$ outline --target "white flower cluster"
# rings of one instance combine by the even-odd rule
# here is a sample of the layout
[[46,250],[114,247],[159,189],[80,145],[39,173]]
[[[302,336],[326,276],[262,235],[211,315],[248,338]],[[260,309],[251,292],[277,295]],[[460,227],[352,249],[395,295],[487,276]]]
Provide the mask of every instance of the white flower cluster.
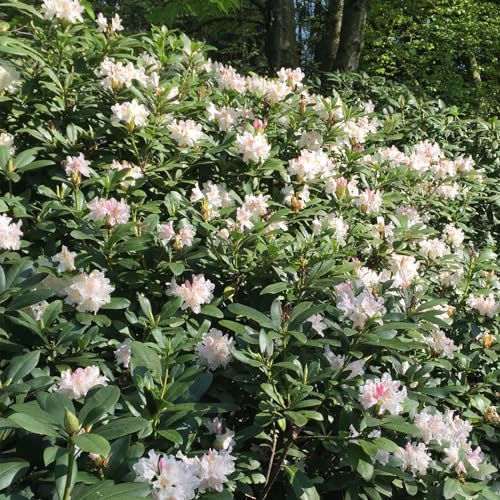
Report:
[[193,204],[198,202],[202,202],[202,211],[206,217],[207,220],[211,220],[219,215],[219,209],[229,207],[233,205],[234,201],[227,191],[225,183],[219,184],[215,184],[210,181],[203,184],[203,189],[200,189],[197,181],[195,186],[192,190],[190,200]]
[[383,323],[381,317],[385,314],[386,310],[384,306],[384,299],[381,297],[376,298],[369,290],[363,290],[359,295],[355,295],[352,285],[348,283],[343,283],[335,287],[337,298],[336,306],[341,312],[339,319],[351,321],[354,329],[363,329],[369,319],[381,324]]
[[111,227],[120,224],[124,224],[128,222],[130,218],[130,207],[123,201],[119,201],[113,198],[107,199],[95,197],[88,205],[89,211],[88,218],[92,220],[105,222],[105,224]]
[[215,288],[215,286],[210,280],[206,279],[203,274],[192,276],[192,281],[185,280],[184,284],[178,285],[174,277],[172,279],[167,294],[168,295],[180,297],[183,302],[181,308],[183,310],[190,308],[194,313],[199,314],[201,310],[201,305],[210,303],[214,296],[212,292]]
[[143,177],[144,175],[140,167],[131,164],[127,161],[124,160],[120,162],[116,160],[113,160],[110,166],[110,170],[127,171],[120,185],[123,189],[127,190],[131,187],[135,186],[137,180]]
[[12,250],[16,250],[20,249],[21,245],[21,238],[23,234],[21,230],[22,221],[18,221],[17,223],[14,223],[12,218],[4,214],[0,214],[0,249]]
[[442,446],[442,450],[445,456],[442,461],[450,467],[454,467],[457,474],[465,474],[467,471],[467,465],[477,472],[482,459],[482,455],[480,447],[473,449],[472,444],[469,440],[469,436],[472,429],[471,423],[455,415],[453,411],[448,410],[444,413],[426,408],[421,412],[415,416],[414,422],[421,433],[423,441],[427,444],[432,443]]
[[157,227],[158,234],[162,244],[166,246],[171,240],[175,240],[174,249],[179,250],[185,246],[191,246],[196,232],[194,227],[187,222],[184,222],[183,226],[179,229],[178,234],[175,232],[172,220],[165,224],[159,224]]
[[[9,150],[10,155],[14,154],[16,149],[14,143],[14,138],[13,134],[3,133],[4,132],[0,133],[0,146],[4,146],[10,149]],[[1,82],[0,84],[0,90],[1,88]],[[1,69],[0,67],[0,71],[1,73]]]
[[190,119],[186,120],[175,120],[167,127],[173,140],[175,140],[179,147],[186,147],[190,148],[195,147],[198,143],[207,138],[202,129],[202,125],[197,123]]
[[122,365],[125,369],[129,368],[131,357],[131,350],[130,341],[131,340],[127,339],[120,344],[119,344],[115,350],[114,354],[116,361],[118,365]]
[[242,134],[238,134],[236,138],[236,142],[239,154],[241,154],[244,162],[248,164],[249,162],[262,163],[270,157],[271,146],[268,142],[265,133],[259,133],[245,132]]
[[349,230],[349,226],[342,216],[337,216],[334,214],[329,214],[321,218],[316,218],[312,220],[313,232],[314,235],[319,235],[325,230],[333,231],[337,240],[342,247],[346,244],[346,238]]
[[55,18],[68,23],[83,22],[82,13],[83,15],[84,8],[78,0],[44,0],[41,8],[45,18],[51,20]]
[[229,337],[227,334],[225,335],[219,330],[215,328],[211,328],[209,332],[204,334],[201,341],[195,346],[195,352],[198,356],[198,363],[202,366],[206,367],[210,370],[215,370],[220,367],[226,368],[228,364],[232,361],[231,349],[234,344],[234,339]]
[[402,448],[394,454],[401,462],[401,466],[403,470],[409,470],[414,475],[422,475],[426,473],[428,467],[432,460],[431,455],[427,452],[427,448],[424,443],[407,443],[404,448]]
[[399,389],[402,383],[397,380],[393,381],[389,373],[384,373],[381,378],[368,379],[360,389],[359,400],[365,410],[375,406],[377,414],[382,415],[387,411],[392,415],[397,415],[403,412],[403,405],[407,397],[407,391],[406,387]]
[[60,273],[69,272],[76,270],[75,263],[75,258],[77,254],[68,250],[68,248],[64,245],[62,245],[61,250],[58,254],[56,254],[51,258],[52,262],[57,263],[57,268]]
[[157,454],[154,450],[150,450],[147,457],[141,458],[133,467],[138,482],[145,482],[151,485],[154,498],[165,500],[169,499],[188,500],[195,498],[197,492],[202,493],[208,490],[222,492],[225,484],[228,480],[228,476],[235,471],[235,457],[225,450],[210,450],[201,457],[189,458],[179,453],[175,456],[171,455]]
[[482,316],[487,316],[493,318],[497,315],[500,308],[500,302],[497,302],[493,294],[489,294],[488,296],[480,295],[475,297],[472,293],[467,300],[467,304],[471,309],[476,311]]
[[399,150],[395,146],[379,150],[375,155],[366,155],[364,158],[367,163],[376,163],[389,162],[397,167],[404,165],[418,174],[423,177],[430,178],[430,184],[423,183],[421,187],[428,193],[433,194],[445,199],[455,199],[460,193],[460,187],[458,183],[453,180],[463,175],[469,175],[474,173],[474,161],[470,158],[465,158],[461,156],[453,160],[448,159],[438,144],[424,141],[416,144],[411,152],[405,153]]
[[111,108],[112,114],[112,119],[125,122],[130,129],[132,129],[136,126],[145,126],[149,115],[149,112],[145,106],[137,101],[137,99],[133,99],[132,101],[113,105]]
[[107,385],[108,378],[100,375],[100,371],[98,366],[89,366],[85,368],[78,368],[74,371],[66,370],[61,373],[61,382],[52,389],[55,391],[65,395],[71,399],[80,399],[85,397],[89,390],[98,385]]
[[98,31],[106,34],[111,36],[124,29],[122,24],[122,20],[118,14],[114,15],[109,22],[107,18],[101,13],[99,13],[96,20],[97,28]]
[[365,372],[364,368],[365,362],[363,359],[358,360],[347,363],[345,363],[346,355],[335,355],[331,350],[330,346],[325,346],[324,351],[324,355],[331,367],[334,369],[336,373],[343,372],[351,372],[345,380],[349,380],[357,376],[363,376]]
[[10,64],[5,61],[0,60],[0,94],[4,92],[14,92],[21,83],[20,79],[21,77],[18,71]]
[[260,195],[246,195],[242,206],[237,209],[236,218],[241,230],[248,229],[252,229],[254,226],[254,220],[267,214],[268,206],[267,202],[271,196],[259,194]]
[[86,177],[90,177],[91,171],[89,167],[90,161],[86,160],[84,154],[80,152],[79,156],[67,156],[63,163],[65,170],[66,175],[70,176],[74,175]]
[[456,351],[458,351],[458,348],[455,344],[452,339],[448,338],[445,333],[441,330],[435,330],[431,335],[424,337],[424,341],[431,349],[433,354],[441,357],[448,358],[453,358]]
[[235,432],[230,429],[226,427],[224,431],[223,430],[224,426],[222,421],[219,417],[215,417],[213,420],[209,420],[205,422],[205,424],[208,430],[209,434],[214,434],[215,436],[214,444],[213,445],[215,449],[220,450],[226,450],[231,453],[236,443],[233,438],[235,436]]
[[307,181],[315,178],[319,176],[328,177],[334,173],[334,162],[327,154],[322,151],[311,151],[303,149],[299,157],[289,160],[288,173],[296,176],[300,179]]
[[95,270],[90,273],[83,272],[73,278],[68,286],[64,290],[66,297],[65,302],[76,306],[77,311],[82,312],[93,312],[95,315],[102,306],[108,304],[111,300],[111,293],[115,290],[109,280],[102,271]]

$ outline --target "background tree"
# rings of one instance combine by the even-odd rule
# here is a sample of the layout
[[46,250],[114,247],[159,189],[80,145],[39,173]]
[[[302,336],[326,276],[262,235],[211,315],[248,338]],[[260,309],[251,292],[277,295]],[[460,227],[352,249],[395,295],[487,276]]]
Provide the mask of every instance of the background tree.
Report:
[[417,93],[426,93],[487,116],[498,114],[500,110],[500,37],[500,6],[497,0],[416,0],[410,3],[393,0],[120,0],[112,5],[105,0],[93,0],[95,8],[109,14],[118,9],[129,32],[141,31],[147,28],[150,22],[180,29],[193,38],[203,40],[218,50],[213,58],[242,70],[273,73],[280,67],[301,65],[310,77],[320,77],[324,81],[323,72],[340,71],[345,72],[362,71],[372,75],[381,75],[408,85]]

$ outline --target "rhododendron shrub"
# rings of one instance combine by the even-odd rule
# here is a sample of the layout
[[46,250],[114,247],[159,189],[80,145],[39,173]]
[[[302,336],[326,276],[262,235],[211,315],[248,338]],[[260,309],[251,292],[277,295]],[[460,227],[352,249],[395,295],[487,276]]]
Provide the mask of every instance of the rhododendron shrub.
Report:
[[3,498],[75,499],[98,498],[212,499],[245,498],[497,498],[498,416],[497,409],[499,281],[495,227],[484,222],[496,198],[494,144],[443,140],[444,135],[399,134],[426,118],[395,115],[387,106],[333,93],[324,97],[308,86],[301,69],[281,69],[275,77],[247,76],[207,58],[206,47],[162,27],[140,36],[124,37],[119,16],[106,18],[75,0],[46,0],[35,8],[16,1],[2,5],[21,27],[0,32],[0,491]]

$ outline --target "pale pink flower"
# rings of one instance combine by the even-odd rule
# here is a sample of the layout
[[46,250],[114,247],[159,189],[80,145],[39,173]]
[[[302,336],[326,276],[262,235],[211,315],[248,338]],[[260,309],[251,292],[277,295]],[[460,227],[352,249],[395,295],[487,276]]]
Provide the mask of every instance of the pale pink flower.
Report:
[[226,368],[228,364],[232,361],[231,349],[234,345],[234,339],[227,335],[223,335],[222,331],[212,328],[209,332],[204,334],[202,339],[195,347],[195,352],[198,356],[198,361],[201,366],[205,366],[210,370],[214,370],[220,367]]
[[413,256],[398,254],[393,254],[391,257],[389,262],[390,270],[393,274],[393,286],[396,287],[408,288],[415,280],[418,276],[418,270],[420,265]]
[[380,192],[375,190],[367,189],[361,192],[355,202],[360,208],[361,212],[367,214],[379,211],[382,204],[382,197]]
[[110,167],[112,170],[116,170],[121,171],[125,170],[127,171],[123,179],[120,183],[120,185],[123,189],[127,189],[135,185],[137,180],[143,177],[144,175],[140,167],[131,164],[127,161],[120,162],[116,160],[113,160]]
[[300,67],[294,68],[296,69],[286,68],[282,67],[277,73],[278,78],[283,82],[293,89],[302,87],[302,82],[305,76],[305,75]]
[[356,297],[352,287],[348,282],[335,286],[337,297],[336,307],[342,312],[339,319],[344,320],[349,319],[353,324],[353,328],[358,329],[362,329],[370,319],[378,323],[382,323],[381,317],[385,314],[386,310],[384,306],[384,299],[381,297],[375,298],[369,290],[364,290]]
[[149,115],[149,112],[146,107],[138,102],[136,98],[129,102],[125,102],[121,104],[116,104],[112,106],[111,110],[113,114],[112,119],[125,122],[130,128],[137,126],[145,126]]
[[475,470],[479,470],[479,465],[483,462],[483,458],[480,446],[479,448],[478,446],[475,450],[468,454],[467,453],[466,459],[470,466]]
[[[101,84],[105,89],[116,91],[123,87],[128,88],[132,87],[134,79],[145,86],[148,82],[148,77],[145,72],[144,68],[137,68],[130,62],[124,64],[121,62],[115,62],[106,56],[101,63],[97,72],[97,76],[102,77]],[[118,112],[122,113],[124,117],[126,113],[130,113],[140,108],[136,100],[129,103],[117,104],[113,106],[112,111],[117,110],[116,116],[118,116]],[[123,120],[123,118],[118,119]]]
[[189,120],[174,120],[171,124],[167,126],[171,136],[177,143],[181,147],[194,147],[202,140],[206,138],[206,136],[203,132],[201,124],[198,124],[192,120],[188,119]]
[[224,488],[224,484],[228,481],[228,476],[235,471],[235,457],[231,455],[229,451],[223,450],[218,451],[214,450],[210,450],[200,458],[196,458],[198,469],[198,475],[201,480],[199,487],[199,492],[202,493],[207,490],[222,492]]
[[480,315],[489,317],[494,318],[497,314],[500,308],[500,303],[495,301],[495,298],[493,294],[487,296],[481,295],[477,297],[471,294],[467,300],[467,305],[472,309],[478,311]]
[[124,224],[128,222],[130,218],[130,207],[123,201],[119,201],[113,198],[107,199],[95,197],[88,205],[90,212],[88,216],[90,220],[101,221],[105,222],[109,226],[114,226],[118,224]]
[[84,7],[79,2],[78,0],[44,0],[41,8],[45,18],[51,20],[55,18],[70,23],[83,22],[82,13],[83,15]]
[[158,234],[161,241],[164,245],[165,245],[173,239],[176,235],[175,231],[173,227],[173,223],[174,222],[170,221],[165,224],[159,224],[157,227]]
[[74,252],[69,251],[67,247],[63,245],[60,252],[52,257],[51,261],[58,264],[57,268],[59,272],[73,271],[76,269],[74,261],[77,254]]
[[177,237],[181,247],[186,246],[191,246],[196,232],[194,227],[190,223],[185,222],[182,228],[180,229]]
[[215,286],[210,280],[206,279],[203,274],[192,276],[192,281],[185,280],[185,282],[179,286],[176,282],[175,278],[172,278],[167,294],[181,297],[183,301],[181,308],[183,310],[190,308],[194,313],[199,314],[201,310],[201,305],[210,303],[214,296],[212,292],[215,288]]
[[100,385],[107,385],[108,378],[100,375],[100,371],[98,366],[89,366],[84,369],[78,367],[73,373],[70,369],[66,370],[61,373],[61,382],[53,388],[57,392],[65,395],[71,399],[81,399],[94,387]]
[[311,327],[322,337],[324,337],[324,331],[328,328],[326,324],[323,322],[324,318],[321,314],[316,314],[309,317],[306,321],[310,323],[311,323]]
[[131,340],[127,339],[117,346],[114,353],[115,358],[118,365],[122,365],[126,369],[130,368],[129,367],[131,356],[131,352],[130,341]]
[[311,151],[303,149],[299,157],[289,160],[288,173],[291,175],[295,175],[299,178],[307,181],[321,175],[331,176],[334,171],[334,164],[327,154],[320,150],[316,151]]
[[450,244],[456,248],[459,248],[462,244],[465,238],[464,232],[460,229],[455,227],[453,224],[447,224],[444,229],[443,234],[445,240]]
[[152,497],[158,500],[190,500],[196,497],[196,490],[200,485],[200,481],[196,459],[178,458],[172,455],[160,455],[151,450],[148,458],[141,458],[133,467],[136,476],[135,481],[149,483],[153,489],[152,493]]
[[110,294],[114,291],[114,287],[110,284],[110,280],[106,277],[102,271],[94,270],[90,274],[83,272],[78,275],[73,277],[69,285],[64,289],[66,296],[65,302],[72,305],[76,305],[77,312],[93,312],[94,314],[104,305],[108,304],[111,300]]
[[401,468],[409,471],[414,475],[421,475],[425,474],[429,465],[432,460],[430,454],[427,453],[427,449],[424,443],[407,443],[405,447],[400,449],[395,455],[402,461]]
[[[14,136],[11,134],[6,133],[2,132],[1,134],[0,132],[0,146],[4,146],[8,148],[11,155],[13,155],[14,154],[16,149],[14,143]],[[1,74],[1,70],[0,68],[0,72]],[[1,81],[1,77],[0,75],[0,79]],[[0,86],[1,88],[1,84],[0,82]]]
[[443,256],[450,253],[449,249],[446,244],[442,241],[438,239],[426,239],[419,241],[420,252],[430,260],[434,260]]
[[298,146],[300,149],[304,149],[312,151],[319,151],[321,148],[323,142],[323,138],[322,134],[316,131],[304,131],[301,136],[298,142]]
[[23,232],[21,231],[22,221],[18,221],[17,223],[12,222],[13,219],[4,214],[0,214],[0,249],[13,250],[19,250],[21,246],[21,237],[23,236]]
[[261,133],[254,134],[249,132],[245,132],[242,134],[237,135],[236,141],[238,148],[238,152],[242,155],[244,163],[257,162],[263,162],[269,158],[271,149],[271,145],[267,141],[265,134]]
[[381,378],[368,379],[360,390],[359,400],[365,410],[377,405],[377,414],[382,415],[387,411],[393,415],[399,415],[403,410],[403,405],[407,397],[407,391],[405,386],[400,389],[401,384],[398,380],[393,381],[389,373],[384,373]]
[[459,348],[454,344],[453,340],[447,337],[443,331],[437,330],[429,336],[424,337],[424,342],[429,345],[433,353],[441,357],[453,359],[455,353]]
[[91,171],[89,167],[90,161],[86,160],[84,155],[81,152],[78,157],[67,156],[64,162],[63,162],[65,169],[66,174],[69,176],[76,174],[78,174],[84,177],[88,177],[91,175]]

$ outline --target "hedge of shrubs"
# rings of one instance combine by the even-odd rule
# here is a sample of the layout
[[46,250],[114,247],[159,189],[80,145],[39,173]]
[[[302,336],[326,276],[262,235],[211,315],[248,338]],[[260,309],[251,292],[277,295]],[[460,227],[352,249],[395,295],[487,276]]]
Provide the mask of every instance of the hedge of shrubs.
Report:
[[499,292],[497,246],[498,125],[466,118],[436,102],[421,105],[374,84],[357,92],[342,83],[326,97],[305,86],[301,69],[281,69],[274,79],[242,74],[207,58],[207,48],[161,26],[141,36],[122,36],[119,16],[107,19],[77,0],[46,0],[37,8],[15,1],[0,4],[17,20],[15,28],[3,24],[0,45],[0,499],[166,499],[292,498],[305,499],[457,498],[498,499],[498,342]]

